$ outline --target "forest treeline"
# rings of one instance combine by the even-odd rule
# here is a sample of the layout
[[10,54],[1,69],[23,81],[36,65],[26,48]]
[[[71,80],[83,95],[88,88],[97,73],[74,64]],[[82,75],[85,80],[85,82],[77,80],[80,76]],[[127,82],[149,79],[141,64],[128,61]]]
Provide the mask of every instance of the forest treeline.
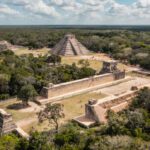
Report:
[[149,150],[150,146],[150,89],[144,87],[133,100],[129,108],[118,113],[115,113],[111,111],[108,112],[108,120],[107,124],[102,124],[98,126],[93,128],[85,129],[81,127],[74,123],[69,122],[69,123],[63,126],[60,126],[58,132],[53,131],[53,130],[45,132],[38,132],[33,129],[31,131],[31,135],[29,140],[17,137],[16,135],[5,135],[0,137],[0,149],[3,150],[9,149],[7,150]]
[[142,67],[146,69],[150,69],[150,31],[146,31],[140,30],[136,31],[126,30],[100,30],[78,29],[59,29],[39,28],[0,28],[0,40],[6,40],[15,45],[20,45],[29,47],[30,49],[34,49],[46,47],[52,47],[67,33],[74,33],[81,43],[82,43],[90,50],[96,52],[103,52],[109,54],[110,56],[120,60],[126,63],[134,64],[138,64]]
[[49,83],[58,84],[64,82],[80,79],[95,75],[96,71],[91,68],[87,65],[84,65],[84,62],[82,62],[81,66],[79,67],[78,68],[74,62],[72,65],[63,65],[59,62],[61,62],[61,57],[53,55],[49,56],[47,55],[43,56],[35,57],[31,54],[26,56],[27,55],[19,56],[15,55],[12,51],[8,50],[9,51],[4,51],[0,53],[0,100],[9,98],[11,96],[17,96],[18,93],[24,89],[28,88],[34,91],[35,89],[38,94],[40,94],[41,89]]

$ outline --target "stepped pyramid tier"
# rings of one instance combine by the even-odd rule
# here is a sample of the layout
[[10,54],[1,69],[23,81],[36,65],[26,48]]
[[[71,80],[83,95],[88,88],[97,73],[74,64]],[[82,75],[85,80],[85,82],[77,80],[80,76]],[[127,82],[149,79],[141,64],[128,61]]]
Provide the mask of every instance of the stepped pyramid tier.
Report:
[[81,55],[85,55],[89,53],[89,50],[84,46],[76,39],[75,35],[71,34],[67,34],[63,39],[61,39],[59,43],[55,45],[55,46],[52,50],[52,54],[58,55],[69,56]]
[[13,115],[9,114],[2,109],[0,109],[0,135],[6,134],[11,132],[15,130],[16,128],[16,126],[14,122],[13,121],[12,116]]

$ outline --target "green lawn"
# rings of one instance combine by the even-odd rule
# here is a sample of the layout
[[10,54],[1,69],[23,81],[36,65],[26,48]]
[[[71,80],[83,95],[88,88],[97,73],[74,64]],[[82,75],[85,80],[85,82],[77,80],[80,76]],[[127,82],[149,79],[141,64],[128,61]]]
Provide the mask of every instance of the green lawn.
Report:
[[22,112],[16,109],[11,109],[7,107],[11,106],[13,106],[11,105],[22,103],[20,101],[16,100],[10,100],[12,101],[8,101],[0,103],[0,108],[5,110],[7,112],[11,114],[12,114],[13,118],[15,122],[20,120],[25,119],[30,117],[30,118],[36,114],[32,112]]
[[[106,95],[99,93],[85,93],[87,94],[83,94],[71,97],[58,102],[59,103],[63,104],[64,106],[64,108],[65,118],[61,119],[61,124],[65,124],[67,121],[71,120],[75,117],[76,117],[85,113],[85,105],[88,101],[90,99],[100,99],[105,97]],[[42,123],[43,124],[39,124],[38,121],[36,121],[22,128],[27,132],[29,132],[33,127],[35,130],[42,131],[48,130],[54,127],[52,125],[50,126],[47,121]]]
[[87,100],[94,99],[100,99],[105,97],[107,95],[105,95],[101,93],[97,93],[91,92],[93,93],[88,93],[75,96],[74,96],[70,98],[64,99],[63,101],[59,102],[64,105],[64,109],[65,117],[64,119],[65,121],[70,120],[75,117],[83,114],[84,112],[85,114],[85,104],[89,101]]
[[[80,59],[81,61],[81,58],[77,56],[78,57],[62,57],[62,64],[66,64],[70,65],[74,63],[76,63],[77,66],[79,66],[78,63]],[[102,62],[95,60],[88,60],[91,68],[95,69],[96,71],[100,71],[100,70],[102,67]]]
[[30,50],[26,48],[24,48],[20,49],[14,50],[14,53],[17,55],[32,54],[36,57],[39,55],[43,55],[42,56],[46,54],[48,54],[49,50],[46,48],[39,49],[35,50]]

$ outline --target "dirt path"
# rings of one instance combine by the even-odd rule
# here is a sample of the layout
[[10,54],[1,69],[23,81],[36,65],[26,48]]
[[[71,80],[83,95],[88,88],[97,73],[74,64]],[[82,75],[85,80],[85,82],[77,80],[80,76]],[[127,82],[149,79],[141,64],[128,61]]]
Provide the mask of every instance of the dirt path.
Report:
[[37,122],[38,120],[38,119],[35,115],[35,117],[24,119],[16,122],[16,125],[20,127],[23,127],[28,125],[34,122]]

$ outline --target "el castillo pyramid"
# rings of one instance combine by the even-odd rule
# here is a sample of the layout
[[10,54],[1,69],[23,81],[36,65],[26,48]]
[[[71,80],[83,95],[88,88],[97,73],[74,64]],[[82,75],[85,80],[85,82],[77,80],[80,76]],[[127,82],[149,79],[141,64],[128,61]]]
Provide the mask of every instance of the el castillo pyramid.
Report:
[[89,50],[78,41],[75,37],[76,36],[72,34],[68,34],[62,39],[61,39],[59,43],[55,45],[56,46],[52,49],[52,53],[56,55],[70,56],[81,55],[85,55],[89,53]]

